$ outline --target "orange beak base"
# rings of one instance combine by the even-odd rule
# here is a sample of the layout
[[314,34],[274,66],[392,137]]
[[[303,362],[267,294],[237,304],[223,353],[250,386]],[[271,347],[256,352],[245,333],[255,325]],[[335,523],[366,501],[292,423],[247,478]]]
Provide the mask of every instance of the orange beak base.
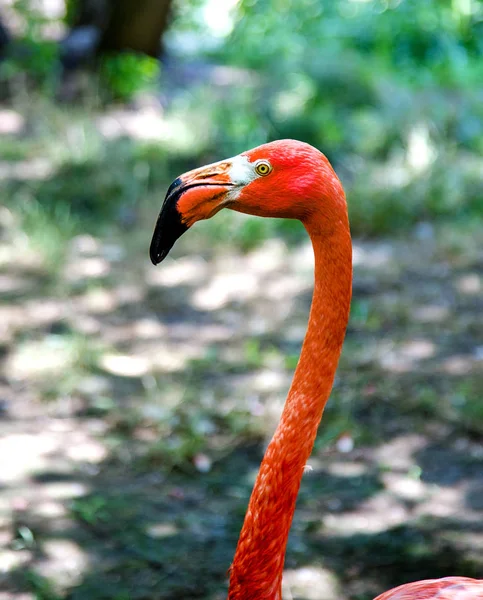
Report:
[[[154,265],[158,264],[165,258],[176,241],[197,220],[208,218],[217,211],[216,201],[220,196],[220,189],[225,191],[233,185],[219,167],[216,172],[211,165],[206,168],[194,170],[179,177],[172,183],[168,190],[156,223],[150,247],[150,258]],[[182,195],[194,188],[200,188],[199,193],[188,199],[189,194],[186,194],[188,201],[183,204],[180,200]],[[219,188],[216,192],[208,192],[205,188]]]
[[[233,184],[230,178],[229,170],[231,165],[230,161],[222,161],[190,171],[180,176],[170,185],[157,220],[150,247],[150,258],[154,265],[158,264],[165,258],[176,241],[195,221],[208,218],[217,212],[219,199]],[[194,188],[200,188],[196,193],[188,193],[181,203],[181,196]],[[211,188],[214,192],[207,190],[202,188]]]

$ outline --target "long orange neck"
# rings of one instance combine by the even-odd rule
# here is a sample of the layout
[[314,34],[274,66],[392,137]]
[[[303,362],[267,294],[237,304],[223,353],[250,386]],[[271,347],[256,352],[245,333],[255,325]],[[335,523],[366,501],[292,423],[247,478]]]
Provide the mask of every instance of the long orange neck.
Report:
[[281,600],[281,586],[286,546],[304,468],[311,452],[323,411],[331,391],[347,325],[350,305],[352,276],[351,243],[344,197],[340,200],[342,209],[328,231],[326,224],[317,222],[316,216],[305,224],[313,244],[315,259],[315,285],[308,326],[299,361],[279,424],[264,456],[252,493],[230,573],[229,600]]

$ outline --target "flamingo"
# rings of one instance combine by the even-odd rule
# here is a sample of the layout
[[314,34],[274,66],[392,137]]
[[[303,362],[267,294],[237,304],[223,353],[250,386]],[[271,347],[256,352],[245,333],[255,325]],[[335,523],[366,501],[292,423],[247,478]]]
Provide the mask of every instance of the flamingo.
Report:
[[[197,221],[210,218],[223,208],[258,216],[300,219],[311,238],[315,258],[314,289],[308,325],[299,360],[279,423],[263,458],[254,486],[230,571],[228,600],[282,600],[282,577],[288,536],[304,468],[311,452],[321,417],[332,387],[349,317],[352,281],[352,248],[345,195],[342,185],[326,157],[314,147],[296,140],[280,140],[262,145],[231,158],[190,171],[180,176],[169,187],[156,224],[150,248],[150,258],[155,266],[165,258],[177,239]],[[376,600],[468,600],[483,599],[483,581],[459,576],[406,584],[378,596]]]

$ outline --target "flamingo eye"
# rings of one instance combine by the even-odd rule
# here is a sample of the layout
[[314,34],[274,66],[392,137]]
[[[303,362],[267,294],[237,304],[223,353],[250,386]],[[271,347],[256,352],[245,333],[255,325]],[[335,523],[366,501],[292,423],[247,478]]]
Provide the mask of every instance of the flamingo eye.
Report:
[[266,176],[267,175],[272,171],[272,167],[268,161],[263,160],[259,161],[255,164],[255,171],[258,175],[262,176]]

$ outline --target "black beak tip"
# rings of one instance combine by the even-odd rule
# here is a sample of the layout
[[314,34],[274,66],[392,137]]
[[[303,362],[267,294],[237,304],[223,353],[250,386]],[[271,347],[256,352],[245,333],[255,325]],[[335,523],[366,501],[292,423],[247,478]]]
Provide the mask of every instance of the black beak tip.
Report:
[[151,244],[149,256],[150,254],[150,257],[151,261],[154,266],[157,266],[166,256],[168,252],[159,252],[156,248],[152,242]]
[[188,228],[182,221],[181,216],[177,208],[177,203],[183,191],[181,179],[178,178],[173,182],[168,190],[166,197],[156,223],[150,247],[149,253],[151,261],[155,266],[164,260],[176,241]]

